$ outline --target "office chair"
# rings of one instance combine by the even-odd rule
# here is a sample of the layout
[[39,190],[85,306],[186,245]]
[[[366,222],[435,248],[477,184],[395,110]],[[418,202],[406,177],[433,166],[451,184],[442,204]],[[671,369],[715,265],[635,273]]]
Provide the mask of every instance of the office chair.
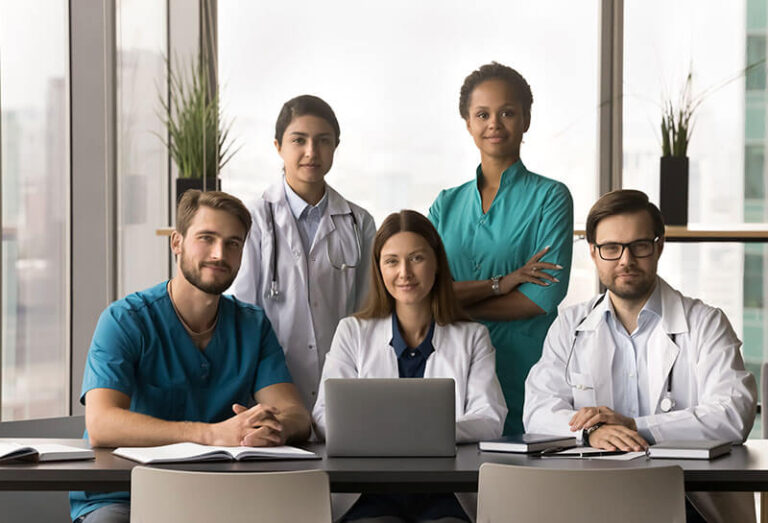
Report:
[[249,473],[221,473],[173,470],[137,466],[131,472],[131,523],[165,523],[175,521],[190,523],[205,523],[220,521],[231,523],[284,522],[331,523],[329,480],[326,473],[318,470],[304,471]]
[[569,470],[484,463],[479,469],[478,512],[477,523],[498,523],[509,521],[520,523],[562,522],[573,523],[589,523],[615,521],[625,523],[645,523],[652,521],[671,523],[686,523],[683,470],[678,466],[643,468]]

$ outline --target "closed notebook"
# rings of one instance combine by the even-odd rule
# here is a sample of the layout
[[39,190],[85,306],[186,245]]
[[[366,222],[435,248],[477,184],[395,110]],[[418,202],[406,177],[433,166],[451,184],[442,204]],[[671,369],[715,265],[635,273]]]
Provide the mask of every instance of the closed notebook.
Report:
[[22,443],[0,443],[0,462],[13,461],[13,460],[38,462],[77,460],[94,459],[94,452],[90,449],[58,444],[48,443],[42,443],[30,445],[26,445]]
[[232,447],[210,446],[187,442],[154,447],[123,447],[115,449],[113,453],[118,456],[145,464],[158,463],[216,461],[267,460],[300,459],[321,459],[318,455],[312,452],[289,446],[265,447]]
[[721,455],[726,454],[731,451],[732,445],[731,441],[717,440],[670,440],[652,445],[648,451],[648,455],[652,458],[691,459],[712,459]]
[[565,449],[576,446],[576,438],[538,434],[528,433],[509,435],[496,440],[478,442],[480,451],[520,453],[528,453],[537,452],[548,449],[557,448]]

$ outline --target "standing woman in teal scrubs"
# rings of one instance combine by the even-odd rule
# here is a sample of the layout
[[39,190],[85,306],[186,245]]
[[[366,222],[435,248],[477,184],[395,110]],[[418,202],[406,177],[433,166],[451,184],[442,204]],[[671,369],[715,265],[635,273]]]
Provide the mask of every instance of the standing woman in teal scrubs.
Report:
[[544,338],[557,313],[557,306],[567,293],[573,244],[573,205],[570,193],[565,184],[528,171],[520,159],[520,146],[531,121],[532,92],[526,80],[514,69],[494,62],[481,67],[466,78],[461,89],[459,108],[468,130],[480,152],[481,162],[476,171],[476,178],[462,185],[441,191],[430,209],[429,216],[442,237],[447,252],[457,297],[469,315],[487,325],[496,351],[496,369],[509,410],[504,429],[504,434],[523,433],[522,414],[525,379],[530,369],[540,358]]

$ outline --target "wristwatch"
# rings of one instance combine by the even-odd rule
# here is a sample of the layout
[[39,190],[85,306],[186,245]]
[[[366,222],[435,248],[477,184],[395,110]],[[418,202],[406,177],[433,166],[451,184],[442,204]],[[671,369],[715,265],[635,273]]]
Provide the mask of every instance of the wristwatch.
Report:
[[496,296],[500,295],[501,293],[500,285],[500,281],[503,276],[504,275],[497,275],[490,278],[491,290],[493,295]]
[[587,428],[583,429],[582,434],[582,444],[585,446],[591,446],[589,442],[589,436],[595,431],[599,428],[605,424],[603,422],[599,422]]

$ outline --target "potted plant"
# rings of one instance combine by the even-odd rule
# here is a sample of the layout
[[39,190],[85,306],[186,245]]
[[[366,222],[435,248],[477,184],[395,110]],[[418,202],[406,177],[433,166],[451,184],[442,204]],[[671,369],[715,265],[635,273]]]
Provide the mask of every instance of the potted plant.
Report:
[[168,103],[161,97],[164,121],[168,132],[168,140],[164,141],[178,170],[176,185],[177,202],[187,189],[216,190],[220,188],[219,172],[235,153],[229,138],[230,124],[222,119],[218,95],[212,87],[211,70],[206,58],[191,61],[188,67],[177,70],[170,68],[170,85]]
[[687,156],[687,149],[693,125],[693,115],[702,99],[694,100],[692,96],[692,73],[689,72],[677,106],[673,105],[671,100],[667,100],[663,107],[661,124],[662,146],[662,156],[660,160],[660,209],[667,225],[687,225],[688,218],[689,160]]

